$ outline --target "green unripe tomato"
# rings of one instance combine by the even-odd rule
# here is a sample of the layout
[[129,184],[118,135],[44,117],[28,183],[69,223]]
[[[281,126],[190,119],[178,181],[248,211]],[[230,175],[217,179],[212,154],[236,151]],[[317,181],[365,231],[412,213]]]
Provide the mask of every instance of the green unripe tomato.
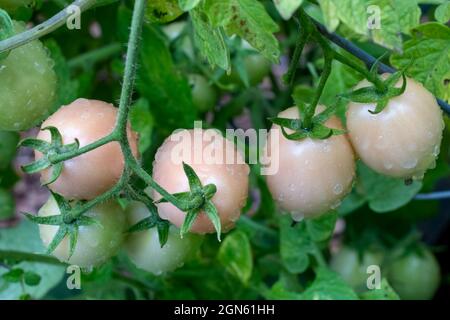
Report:
[[0,170],[2,170],[9,166],[15,155],[20,138],[19,134],[15,132],[0,131]]
[[388,280],[401,299],[410,300],[421,300],[432,299],[439,286],[441,277],[440,274],[440,267],[434,255],[428,249],[424,248],[420,252],[415,252],[399,258],[392,262],[388,267]]
[[378,265],[380,268],[383,275],[383,270],[381,267],[385,255],[381,251],[373,250],[365,251],[360,257],[357,251],[349,247],[343,247],[338,253],[333,256],[330,262],[330,268],[334,271],[341,275],[348,285],[350,285],[356,292],[363,292],[368,290],[367,285],[367,279],[371,274],[367,272],[367,268],[372,265]]
[[14,203],[14,199],[12,195],[9,191],[2,189],[0,189],[0,221],[5,220],[11,218],[14,214],[14,210],[15,206]]
[[190,74],[189,77],[189,82],[191,86],[192,96],[193,102],[196,108],[201,112],[205,112],[210,110],[215,107],[217,100],[217,92],[213,86],[209,84],[206,78],[200,75],[196,74]]
[[271,67],[271,62],[266,58],[259,54],[251,54],[246,57],[244,61],[246,70],[248,71],[250,85],[254,86],[259,83],[269,74]]
[[27,6],[32,4],[35,0],[0,0],[0,8],[5,10],[11,13],[15,11],[17,9],[23,6]]
[[[244,57],[244,67],[247,73],[248,78],[250,86],[254,86],[258,84],[269,74],[271,67],[271,63],[269,60],[258,53],[254,52]],[[225,75],[223,78],[223,82],[226,84],[232,84],[236,86],[244,86],[243,82],[239,75],[237,68],[233,68],[230,75]]]
[[[198,250],[202,241],[203,237],[201,236],[189,233],[184,236],[183,239],[180,238],[179,229],[171,225],[169,232],[168,241],[162,248],[159,241],[157,229],[153,228],[147,230],[129,234],[125,244],[125,251],[132,262],[139,268],[153,274],[158,275],[175,270],[183,265],[186,260]],[[128,219],[130,227],[150,215],[149,211],[142,203],[136,202],[132,202],[127,209]]]
[[[21,131],[26,130],[36,125],[46,117],[55,100],[56,94],[57,77],[53,69],[54,62],[49,56],[47,50],[40,41],[35,40],[16,49],[12,50],[6,58],[0,61],[0,95],[1,99],[0,110],[0,130],[13,131]],[[19,33],[25,30],[24,23],[14,22],[15,33]]]
[[[72,256],[69,260],[69,240],[67,235],[63,240],[56,248],[52,254],[61,261],[84,268],[89,268],[100,265],[116,254],[123,242],[126,223],[126,219],[123,211],[119,204],[113,201],[109,201],[98,205],[86,212],[85,215],[94,219],[100,223],[100,225],[94,224],[86,226],[80,226],[76,247]],[[46,225],[39,225],[40,235],[45,246],[49,245],[58,230],[58,226]],[[61,214],[59,208],[53,197],[50,197],[46,204],[39,210],[39,216],[42,217]]]

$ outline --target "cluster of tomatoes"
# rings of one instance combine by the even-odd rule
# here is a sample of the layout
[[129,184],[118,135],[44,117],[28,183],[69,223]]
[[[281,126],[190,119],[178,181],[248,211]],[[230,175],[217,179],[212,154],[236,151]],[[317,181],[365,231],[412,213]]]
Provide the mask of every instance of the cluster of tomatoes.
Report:
[[[372,114],[376,104],[349,103],[347,114],[347,134],[335,135],[323,140],[308,138],[294,141],[286,138],[277,124],[272,127],[268,139],[277,139],[279,171],[266,177],[269,189],[281,209],[292,214],[294,220],[319,216],[337,207],[352,187],[355,175],[355,154],[374,170],[385,175],[406,179],[422,177],[425,171],[432,166],[438,154],[444,125],[441,112],[433,96],[420,84],[408,78],[405,93],[391,99],[385,109],[380,114]],[[172,223],[167,243],[161,248],[155,228],[127,235],[128,228],[149,215],[149,211],[143,204],[132,202],[124,209],[114,200],[99,204],[85,213],[101,223],[80,227],[75,249],[71,256],[69,239],[64,239],[53,253],[59,260],[85,267],[96,266],[106,261],[123,247],[133,262],[140,268],[157,274],[176,269],[201,242],[201,237],[195,234],[213,233],[216,229],[203,212],[197,217],[189,235],[181,239],[177,229],[183,222],[186,214],[170,203],[157,203],[159,215]],[[46,117],[56,92],[56,79],[52,62],[40,41],[36,40],[14,50],[0,62],[0,95],[3,99],[0,117],[0,130],[20,131],[28,129]],[[73,202],[93,199],[112,188],[119,180],[124,170],[125,162],[119,142],[111,142],[94,150],[64,162],[64,167],[59,177],[47,186],[54,192]],[[249,167],[244,161],[218,163],[204,157],[199,163],[190,157],[181,159],[194,169],[203,185],[214,184],[218,190],[211,201],[216,206],[224,231],[232,228],[247,200]],[[42,124],[41,128],[55,127],[60,131],[64,145],[78,141],[81,148],[110,134],[114,129],[118,111],[113,105],[100,101],[79,99],[68,105],[62,107]],[[189,185],[181,161],[175,163],[171,157],[176,144],[170,136],[158,150],[153,165],[153,179],[171,194],[189,191]],[[206,111],[216,104],[217,95],[201,75],[191,75],[193,101],[201,111]],[[41,238],[47,246],[57,234],[58,226],[40,225]],[[39,212],[39,216],[55,215],[61,211],[52,196]],[[236,150],[235,145],[216,133],[217,138],[225,143],[214,143],[215,152],[225,153]],[[139,156],[137,150],[137,135],[128,127],[128,141],[135,157]],[[281,112],[279,116],[285,118],[299,118],[298,108],[294,107]],[[335,115],[325,123],[329,128],[343,128],[341,121]],[[190,141],[193,153],[205,154],[206,143],[198,145]],[[50,142],[51,137],[49,131],[41,130],[37,139]],[[249,55],[246,64],[258,68],[257,55]],[[42,171],[42,182],[47,182],[51,174],[50,168]],[[253,84],[260,81],[265,74],[258,72],[250,80]],[[192,131],[185,131],[189,140],[195,139]],[[161,196],[154,191],[150,196],[157,201]],[[15,23],[17,33],[25,26]],[[36,160],[43,156],[36,151]],[[358,87],[370,85],[363,81]],[[269,150],[274,143],[266,143]]]
[[401,298],[407,300],[424,300],[431,299],[434,295],[439,286],[441,280],[440,267],[436,258],[430,250],[422,245],[415,244],[410,248],[406,248],[395,249],[391,252],[386,252],[380,248],[370,248],[364,252],[359,252],[355,249],[345,245],[337,254],[333,255],[330,264],[331,269],[340,274],[347,283],[358,292],[363,292],[367,291],[368,267],[373,266],[378,266],[382,275],[387,278],[390,284]]

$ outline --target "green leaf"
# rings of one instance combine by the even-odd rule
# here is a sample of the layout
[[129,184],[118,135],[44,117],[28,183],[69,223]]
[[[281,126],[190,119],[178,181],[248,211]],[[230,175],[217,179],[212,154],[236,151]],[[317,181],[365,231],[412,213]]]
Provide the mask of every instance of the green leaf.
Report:
[[[8,38],[14,35],[14,28],[12,20],[6,11],[0,8],[0,41]],[[4,59],[5,58],[9,55],[10,51],[6,51],[8,52],[1,53],[0,56],[0,60]]]
[[246,234],[240,231],[234,231],[226,237],[219,249],[218,259],[228,272],[233,275],[244,284],[247,284],[252,274],[253,268],[253,262],[250,242]]
[[448,62],[450,58],[450,28],[441,24],[433,22],[424,24],[417,27],[412,30],[412,39],[405,42],[403,54],[394,54],[391,58],[392,65],[400,69],[404,68],[413,61],[407,70],[407,74],[423,84],[429,90],[435,95],[447,101],[450,101],[450,86],[448,82],[450,78],[450,65]]
[[324,267],[318,269],[316,277],[311,286],[306,289],[302,294],[303,299],[310,300],[358,300],[358,297],[351,287],[345,283],[343,279],[337,274],[326,268],[322,268]]
[[41,276],[35,272],[27,271],[24,275],[24,281],[26,285],[31,286],[38,286],[41,281]]
[[[361,80],[362,80],[362,76],[355,71],[349,67],[343,64],[333,60],[331,73],[326,83],[320,100],[323,105],[330,106],[336,104],[336,96],[344,92],[348,92],[352,88]],[[346,53],[340,52],[350,59],[356,59],[350,56]]]
[[361,299],[366,300],[400,300],[400,299],[397,293],[395,292],[386,279],[383,278],[381,284],[381,288],[379,289],[373,289],[363,293],[360,296]]
[[370,5],[375,5],[379,7],[379,13],[381,13],[380,27],[375,29],[370,30],[371,36],[375,42],[388,48],[400,51],[402,50],[402,33],[409,34],[410,30],[420,24],[421,11],[416,0],[372,0]]
[[[421,12],[416,0],[341,0],[337,4],[335,0],[320,0],[319,3],[323,12],[326,25],[330,31],[334,31],[340,22],[357,34],[370,37],[377,43],[392,49],[402,50],[402,33],[409,34],[409,30],[415,26],[419,25]],[[379,22],[379,26],[375,25],[369,27],[368,22]]]
[[[7,228],[0,228],[0,250],[26,252],[40,254],[46,253],[39,235],[39,229],[37,225],[23,218],[17,225]],[[42,279],[39,285],[26,288],[28,293],[35,299],[42,298],[47,292],[61,281],[65,273],[65,267],[62,265],[54,265],[46,263],[24,261],[15,265],[14,268],[20,268],[26,272],[30,271],[39,275]],[[17,299],[23,291],[20,283],[10,283],[5,291],[3,290],[2,275],[10,271],[0,265],[0,300],[6,300]]]
[[19,268],[15,268],[4,274],[3,273],[2,277],[5,281],[9,282],[14,283],[20,282],[25,271]]
[[201,0],[178,0],[179,5],[181,9],[185,11],[189,11],[193,9],[199,4]]
[[446,2],[438,6],[435,11],[435,16],[436,20],[443,24],[447,23],[450,19],[450,2]]
[[288,20],[290,19],[296,10],[300,7],[303,2],[303,0],[273,0],[274,3],[276,8],[282,17],[283,19]]
[[221,26],[224,27],[228,35],[237,35],[249,42],[251,46],[260,52],[267,58],[273,62],[277,63],[280,55],[280,50],[278,42],[273,33],[278,31],[278,26],[267,13],[262,3],[256,0],[205,0],[205,7],[212,23],[217,27]]
[[369,207],[376,212],[385,212],[392,211],[401,207],[409,202],[420,190],[422,186],[422,182],[416,181],[409,185],[405,185],[405,181],[402,179],[398,179],[384,176],[377,173],[366,166],[362,162],[358,162],[357,170],[360,181],[365,192],[365,196],[369,203]]
[[337,4],[335,0],[320,0],[319,3],[324,13],[324,19],[327,26],[330,31],[334,31],[338,25],[340,21],[359,34],[366,35],[368,34],[367,25],[367,14],[366,10],[367,4],[365,0],[341,0]]
[[146,9],[146,16],[151,22],[160,23],[166,23],[174,20],[182,14],[183,12],[178,4],[178,0],[152,0],[148,1]]
[[289,215],[281,218],[280,235],[280,252],[283,263],[289,272],[294,273],[302,273],[308,268],[310,261],[308,254],[311,250],[312,245],[306,229],[306,225],[302,222],[292,226],[292,221]]
[[324,241],[330,238],[334,230],[337,219],[337,211],[332,211],[317,218],[306,220],[306,227],[309,234],[312,240],[317,242]]
[[71,78],[71,71],[58,43],[53,39],[45,41],[45,45],[49,50],[51,57],[54,62],[54,70],[58,79],[58,85],[56,93],[56,100],[52,106],[52,110],[56,111],[60,106],[69,104],[77,98],[78,98],[78,92],[80,85],[79,81]]
[[201,54],[207,59],[212,68],[217,66],[227,71],[231,69],[230,60],[230,53],[228,47],[225,42],[223,29],[220,27],[216,27],[212,26],[208,16],[202,8],[198,7],[190,13],[194,29],[194,41]]
[[268,300],[302,300],[303,298],[302,294],[301,293],[293,292],[285,288],[285,284],[281,281],[277,281],[271,288],[270,290],[262,290],[262,293],[264,297]]
[[334,32],[338,26],[340,22],[340,20],[337,14],[336,14],[338,10],[337,11],[336,4],[331,0],[318,0],[322,13],[325,25],[329,31]]
[[[140,48],[140,55],[137,82],[137,88],[142,97],[148,101],[153,117],[154,121],[158,123],[158,128],[166,135],[178,128],[191,128],[196,118],[196,110],[192,102],[191,91],[188,81],[181,73],[180,69],[176,67],[173,61],[164,36],[158,32],[154,26],[150,25],[143,25],[142,40]],[[120,6],[118,14],[119,25],[130,26],[131,13],[124,6]]]
[[138,148],[140,154],[142,154],[149,149],[152,143],[152,137],[153,129],[155,124],[150,109],[149,104],[147,100],[142,98],[132,105],[130,112],[130,121],[132,129],[139,134],[139,144]]

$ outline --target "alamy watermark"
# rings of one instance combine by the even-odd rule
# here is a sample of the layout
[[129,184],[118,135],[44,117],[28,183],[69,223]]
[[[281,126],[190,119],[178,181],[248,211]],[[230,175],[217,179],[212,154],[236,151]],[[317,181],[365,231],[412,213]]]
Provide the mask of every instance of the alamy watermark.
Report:
[[69,30],[80,30],[81,28],[81,9],[79,6],[75,5],[69,5],[65,10],[68,15],[67,19],[66,20],[66,25]]

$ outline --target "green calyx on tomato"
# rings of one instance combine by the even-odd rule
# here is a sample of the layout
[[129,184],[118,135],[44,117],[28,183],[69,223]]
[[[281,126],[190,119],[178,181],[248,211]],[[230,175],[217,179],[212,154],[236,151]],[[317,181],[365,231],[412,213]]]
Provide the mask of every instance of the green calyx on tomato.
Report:
[[100,265],[117,253],[124,239],[125,223],[125,216],[123,211],[119,204],[114,201],[105,202],[97,205],[71,221],[66,221],[66,216],[80,208],[79,204],[70,204],[57,194],[53,194],[47,202],[39,211],[38,216],[27,214],[25,215],[32,221],[39,224],[40,235],[43,242],[47,247],[47,252],[52,254],[61,261],[67,263],[77,265],[84,268],[88,268]]

